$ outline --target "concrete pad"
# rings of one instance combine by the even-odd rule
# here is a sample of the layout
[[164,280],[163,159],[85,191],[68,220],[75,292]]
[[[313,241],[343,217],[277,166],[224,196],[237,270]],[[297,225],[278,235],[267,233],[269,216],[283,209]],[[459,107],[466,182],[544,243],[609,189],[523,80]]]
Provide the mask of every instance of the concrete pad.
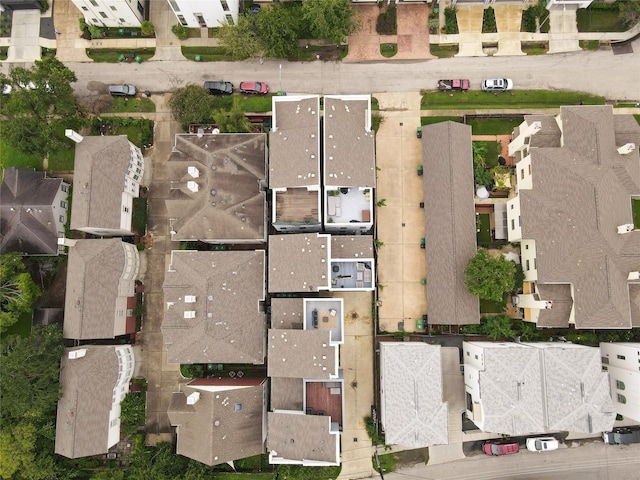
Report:
[[381,291],[380,290],[378,295],[379,305],[378,314],[379,330],[391,332],[397,331],[397,321],[402,320],[404,315],[403,294],[403,283],[386,283]]
[[[454,57],[478,57],[487,56],[482,49],[482,33],[459,33],[459,51]],[[481,32],[481,26],[479,31]]]
[[493,5],[496,22],[496,25],[498,33],[519,33],[521,29],[522,13],[524,9],[530,7],[525,3],[497,3]]
[[397,260],[403,257],[404,246],[400,244],[385,244],[385,246],[379,249],[378,258],[378,271],[377,269],[378,280],[381,284],[385,285],[391,282],[403,282],[403,263],[398,261]]
[[[423,287],[420,282],[425,278],[426,269],[425,250],[421,248],[418,242],[411,244],[404,244],[402,247],[403,274],[404,280],[408,287],[413,290],[414,284],[418,284]],[[411,302],[416,301],[413,298]],[[420,293],[420,297],[424,294]]]
[[500,33],[498,43],[498,50],[493,56],[510,56],[527,55],[521,51],[520,32],[510,32],[508,33]]
[[579,41],[579,37],[577,29],[577,19],[576,15],[577,7],[569,5],[567,5],[562,8],[551,8],[549,18],[550,25],[549,42],[549,48],[548,53],[557,53],[573,51],[580,51]]
[[405,324],[405,329],[409,330],[407,326],[411,322],[411,331],[415,330],[415,320],[422,317],[427,311],[426,288],[418,281],[412,283],[405,281],[403,285],[403,301],[404,309],[403,316],[406,321]]
[[484,11],[484,4],[462,4],[458,3],[456,6],[456,12],[459,34],[468,33],[473,33],[482,32],[482,28]]
[[378,226],[378,239],[386,244],[379,249],[383,249],[387,244],[398,244],[402,242],[402,211],[400,207],[397,208],[388,206],[377,210],[377,218],[378,224],[382,223],[385,227],[381,230]]
[[376,201],[385,200],[385,206],[377,208],[376,214],[380,214],[382,210],[389,208],[398,208],[402,206],[402,196],[403,190],[402,183],[403,179],[401,171],[396,168],[386,168],[380,167],[383,174],[379,176],[376,186]]
[[41,48],[39,43],[40,31],[40,10],[15,10],[13,14],[10,45],[7,56],[7,62],[21,62],[30,63],[41,59]]

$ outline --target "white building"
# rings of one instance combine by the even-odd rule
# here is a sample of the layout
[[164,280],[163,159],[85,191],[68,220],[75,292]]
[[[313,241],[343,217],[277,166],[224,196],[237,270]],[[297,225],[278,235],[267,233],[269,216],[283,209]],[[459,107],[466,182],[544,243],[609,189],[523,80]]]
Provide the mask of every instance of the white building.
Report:
[[140,27],[145,15],[144,2],[139,0],[72,0],[73,4],[80,10],[84,17],[87,24],[104,27]]
[[66,135],[76,141],[74,180],[73,187],[73,206],[70,225],[72,229],[96,235],[108,236],[133,235],[132,224],[133,199],[139,196],[141,183],[144,172],[144,159],[140,149],[128,140],[127,135],[109,136],[95,136],[83,137],[68,129]]
[[209,27],[210,28],[218,27],[225,22],[236,25],[239,11],[239,0],[168,0],[170,6],[177,18],[180,24],[186,27],[193,28]]
[[640,343],[600,343],[600,349],[602,358],[603,370],[609,373],[611,395],[616,412],[626,418],[640,422]]
[[60,380],[62,396],[58,402],[55,445],[55,453],[70,458],[76,458],[104,454],[120,440],[120,404],[129,391],[129,383],[133,375],[134,357],[131,345],[119,346],[85,346],[81,348],[67,349],[62,359]]
[[599,348],[568,343],[463,342],[464,374],[466,397],[466,414],[482,431],[513,436],[561,431],[591,433],[611,430],[615,421],[615,412],[610,396],[608,373],[602,371]]

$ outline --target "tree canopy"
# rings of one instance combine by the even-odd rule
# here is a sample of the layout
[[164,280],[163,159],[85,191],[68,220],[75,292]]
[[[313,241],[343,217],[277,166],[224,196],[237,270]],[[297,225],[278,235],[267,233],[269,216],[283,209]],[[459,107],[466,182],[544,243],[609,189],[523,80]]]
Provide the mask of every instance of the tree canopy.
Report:
[[254,23],[251,17],[240,15],[236,24],[225,21],[221,26],[218,33],[218,40],[228,49],[235,60],[244,59],[257,56],[262,50],[262,45],[258,38]]
[[0,255],[0,333],[4,331],[16,322],[21,315],[32,310],[33,305],[41,293],[38,287],[31,278],[30,274],[25,272],[24,264],[21,257],[15,253]]
[[23,152],[45,156],[50,152],[70,145],[63,135],[66,128],[79,129],[85,122],[82,111],[74,94],[71,83],[78,81],[75,74],[54,57],[45,57],[29,69],[17,66],[7,76],[1,75],[0,84],[11,86],[11,90],[0,106],[0,112],[6,121],[0,122],[0,134],[6,143]]
[[355,11],[351,8],[349,0],[307,0],[302,2],[303,18],[308,23],[310,31],[315,38],[325,39],[335,44],[340,44],[344,42],[347,36],[355,32],[358,28],[359,24],[355,16]]
[[196,123],[209,123],[213,122],[213,100],[209,93],[202,86],[194,84],[189,84],[184,87],[178,88],[171,96],[169,103],[172,113],[174,119],[181,123],[183,130],[187,131],[189,124]]
[[479,249],[476,255],[469,260],[465,273],[465,282],[467,289],[471,294],[476,295],[482,299],[497,301],[501,301],[505,292],[511,291],[514,287],[514,278],[516,270],[513,262],[507,260],[501,255],[495,259],[486,249]]
[[248,118],[247,118],[240,102],[240,98],[236,96],[233,99],[233,104],[229,111],[222,108],[215,111],[214,114],[215,121],[219,126],[221,133],[238,133],[251,132],[251,123]]

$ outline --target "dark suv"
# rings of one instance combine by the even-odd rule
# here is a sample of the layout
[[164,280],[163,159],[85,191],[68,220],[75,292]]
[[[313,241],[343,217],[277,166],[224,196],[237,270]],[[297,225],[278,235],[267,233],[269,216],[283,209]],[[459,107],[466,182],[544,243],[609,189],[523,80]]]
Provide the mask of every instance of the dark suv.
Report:
[[606,444],[625,444],[640,443],[640,427],[618,427],[613,429],[613,431],[603,432],[603,439]]
[[210,94],[215,95],[228,95],[233,93],[234,87],[232,83],[223,81],[208,81],[204,83],[204,88],[209,91]]

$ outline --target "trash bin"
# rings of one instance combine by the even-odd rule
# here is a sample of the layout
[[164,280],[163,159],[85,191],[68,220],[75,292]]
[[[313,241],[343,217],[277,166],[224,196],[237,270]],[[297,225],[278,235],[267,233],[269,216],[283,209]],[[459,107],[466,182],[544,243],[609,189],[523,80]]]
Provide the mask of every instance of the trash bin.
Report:
[[124,54],[120,54],[117,61],[122,62],[126,60],[126,56]]
[[195,55],[195,60],[196,62],[200,62],[201,60],[201,56],[199,55]]
[[422,138],[422,126],[421,126],[417,127],[417,129],[416,134],[418,139]]
[[142,63],[142,58],[140,56],[136,56],[135,59],[135,60],[138,64]]

